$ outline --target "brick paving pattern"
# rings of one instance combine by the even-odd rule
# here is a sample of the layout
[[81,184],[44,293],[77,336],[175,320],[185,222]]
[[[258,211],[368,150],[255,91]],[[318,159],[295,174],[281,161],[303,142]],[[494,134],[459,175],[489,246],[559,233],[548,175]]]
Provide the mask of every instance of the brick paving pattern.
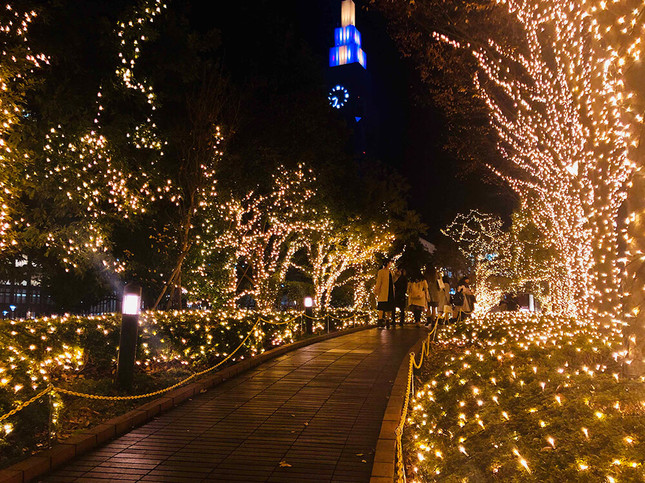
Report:
[[422,329],[406,327],[387,330],[371,329],[314,344],[283,355],[226,382],[166,413],[152,421],[75,460],[41,480],[45,482],[169,481],[173,482],[244,481],[291,482],[306,481],[339,481],[354,482],[369,481],[374,457],[374,452],[389,394],[398,369],[406,353],[421,336]]

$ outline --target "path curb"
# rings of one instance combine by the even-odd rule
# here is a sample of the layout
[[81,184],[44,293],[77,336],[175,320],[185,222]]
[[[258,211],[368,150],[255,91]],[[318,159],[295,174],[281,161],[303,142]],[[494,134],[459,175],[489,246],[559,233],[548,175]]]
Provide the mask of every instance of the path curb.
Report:
[[395,479],[396,470],[395,463],[395,456],[396,452],[395,445],[396,438],[395,431],[400,421],[407,387],[409,364],[409,354],[413,352],[418,354],[424,341],[428,337],[426,332],[420,339],[408,352],[401,363],[392,389],[383,419],[374,457],[374,462],[370,479],[370,483],[392,483]]
[[312,337],[274,348],[256,356],[246,359],[193,383],[168,392],[162,397],[149,402],[122,415],[111,419],[91,429],[78,433],[49,449],[38,453],[22,461],[0,471],[0,483],[27,483],[47,473],[104,443],[133,429],[189,399],[233,377],[276,357],[308,345],[372,328],[372,324]]

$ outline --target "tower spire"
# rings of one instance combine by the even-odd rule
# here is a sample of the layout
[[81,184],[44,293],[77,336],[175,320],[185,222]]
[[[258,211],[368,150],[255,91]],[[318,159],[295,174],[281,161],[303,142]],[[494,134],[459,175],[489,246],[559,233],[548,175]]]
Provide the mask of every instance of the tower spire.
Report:
[[330,49],[329,60],[330,67],[332,67],[354,63],[358,63],[364,68],[366,68],[366,55],[361,46],[361,35],[355,25],[355,5],[353,0],[342,0],[341,5],[341,27],[335,29],[334,35],[335,41],[335,46]]

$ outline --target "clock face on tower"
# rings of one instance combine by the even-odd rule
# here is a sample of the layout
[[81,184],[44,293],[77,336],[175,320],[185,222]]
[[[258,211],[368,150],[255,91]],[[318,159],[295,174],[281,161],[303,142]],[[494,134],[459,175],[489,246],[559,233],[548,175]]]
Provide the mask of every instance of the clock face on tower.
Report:
[[334,108],[339,109],[343,107],[347,102],[349,98],[349,93],[345,86],[337,85],[331,89],[328,98],[330,105]]

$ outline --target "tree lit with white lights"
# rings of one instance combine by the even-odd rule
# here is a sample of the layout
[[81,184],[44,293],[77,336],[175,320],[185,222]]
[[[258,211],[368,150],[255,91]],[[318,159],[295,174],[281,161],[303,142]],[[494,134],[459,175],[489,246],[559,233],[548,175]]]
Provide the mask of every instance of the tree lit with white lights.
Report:
[[535,224],[544,233],[559,255],[550,279],[554,310],[570,314],[614,315],[618,310],[618,210],[625,198],[627,183],[636,167],[631,155],[638,142],[636,127],[644,121],[637,109],[635,95],[626,87],[625,70],[629,64],[640,59],[644,23],[642,1],[531,1],[501,0],[497,3],[515,19],[522,33],[523,45],[506,45],[492,37],[485,47],[472,46],[440,34],[436,37],[455,46],[470,49],[480,69],[474,76],[475,87],[488,107],[491,121],[499,137],[499,151],[519,175],[497,171],[519,195],[523,204],[531,210]]
[[394,240],[393,234],[375,226],[362,226],[358,220],[353,220],[348,226],[340,227],[330,221],[327,229],[314,234],[306,243],[309,261],[311,268],[303,268],[303,272],[311,274],[315,292],[314,303],[316,307],[329,309],[333,290],[338,286],[352,284],[354,288],[356,305],[361,306],[362,292],[366,280],[374,277],[376,256],[387,253]]
[[441,232],[456,243],[459,249],[471,263],[473,267],[474,290],[477,300],[475,307],[476,313],[485,313],[500,302],[503,291],[495,281],[495,277],[509,276],[509,235],[502,230],[503,222],[499,216],[480,212],[472,209],[467,215],[460,214]]
[[15,249],[18,244],[16,231],[22,224],[19,199],[17,200],[17,187],[33,157],[33,153],[21,152],[18,146],[20,127],[24,119],[25,91],[33,80],[34,72],[48,63],[48,59],[42,54],[33,53],[29,45],[28,33],[30,25],[36,16],[35,12],[18,12],[10,5],[5,5],[0,17],[0,37],[3,43],[3,50],[0,59],[0,253]]

